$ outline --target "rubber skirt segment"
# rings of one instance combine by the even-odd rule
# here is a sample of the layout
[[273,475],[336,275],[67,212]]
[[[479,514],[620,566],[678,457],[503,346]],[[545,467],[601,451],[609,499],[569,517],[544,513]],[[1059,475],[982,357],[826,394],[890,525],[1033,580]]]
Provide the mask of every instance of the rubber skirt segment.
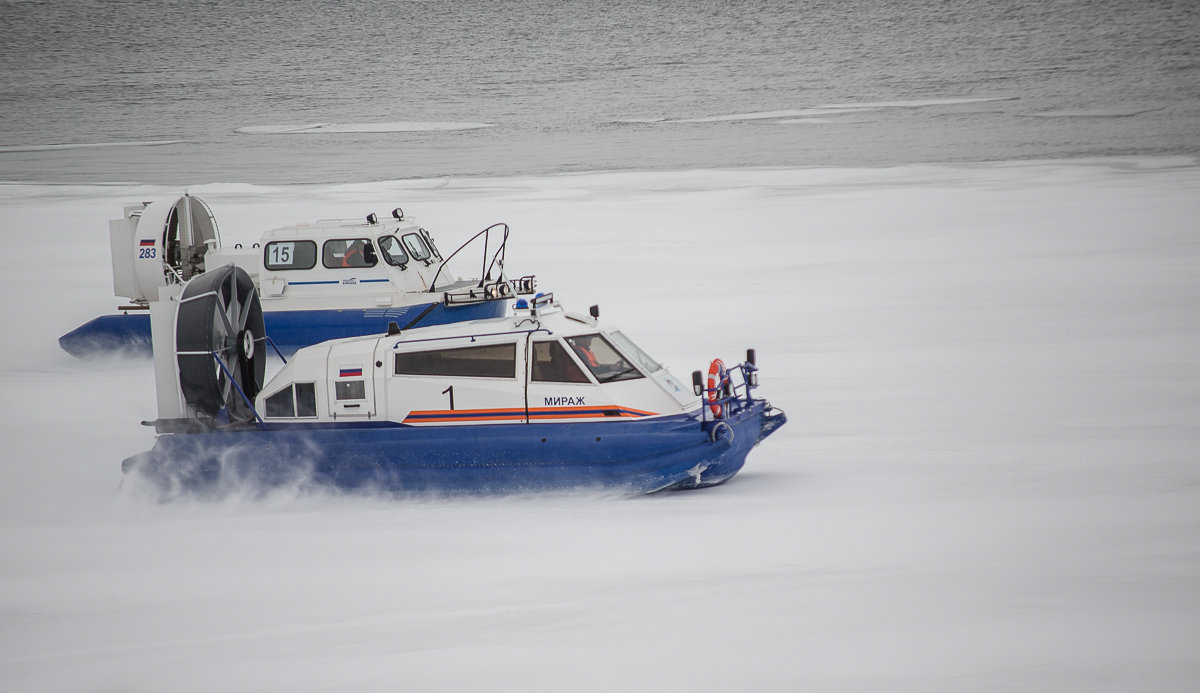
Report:
[[216,418],[223,409],[233,421],[251,418],[252,412],[211,355],[215,352],[233,375],[235,381],[251,402],[261,389],[265,375],[266,357],[264,321],[260,302],[252,280],[245,271],[232,264],[202,273],[186,283],[179,301],[175,332],[175,349],[182,392],[189,405],[202,415]]

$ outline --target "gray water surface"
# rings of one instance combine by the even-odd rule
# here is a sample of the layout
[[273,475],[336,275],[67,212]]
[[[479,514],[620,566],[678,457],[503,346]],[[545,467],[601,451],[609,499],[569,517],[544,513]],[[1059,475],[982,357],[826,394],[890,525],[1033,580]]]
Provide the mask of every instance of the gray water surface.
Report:
[[583,170],[889,164],[1200,153],[1200,4],[1192,0],[1034,0],[734,2],[659,0],[646,2],[454,0],[329,2],[268,0],[263,2],[139,0],[58,2],[0,0],[0,181],[323,182],[451,175],[545,173]]

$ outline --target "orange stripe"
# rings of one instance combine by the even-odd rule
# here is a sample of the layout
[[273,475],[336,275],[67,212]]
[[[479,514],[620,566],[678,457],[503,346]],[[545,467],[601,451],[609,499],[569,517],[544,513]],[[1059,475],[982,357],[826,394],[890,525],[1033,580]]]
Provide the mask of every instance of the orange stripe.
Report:
[[560,412],[548,412],[536,413],[531,411],[530,418],[643,418],[639,415],[625,412],[620,412],[615,414],[603,412],[584,412],[580,413]]
[[600,406],[560,407],[551,407],[529,408],[530,413],[574,412],[583,409],[606,411],[621,411],[621,416],[654,416],[658,413],[647,411],[634,409],[629,407],[622,407],[614,405],[602,405]]
[[[413,410],[406,416],[405,421],[420,418],[413,423],[432,423],[522,420],[526,417],[526,410],[522,408],[496,408],[492,409],[458,410]],[[530,408],[527,415],[531,418],[613,418],[612,411],[620,418],[637,418],[643,416],[656,416],[653,412],[612,405],[603,405],[592,407],[552,407]],[[592,411],[579,411],[586,408]]]
[[523,416],[525,412],[525,408],[497,408],[493,409],[453,410],[412,410],[409,415],[466,415],[489,414],[519,414]]
[[[427,423],[456,423],[460,422],[465,423],[485,422],[524,421],[525,416],[502,417],[465,417],[443,418],[423,418],[410,422],[416,424]],[[409,422],[407,417],[404,422]]]

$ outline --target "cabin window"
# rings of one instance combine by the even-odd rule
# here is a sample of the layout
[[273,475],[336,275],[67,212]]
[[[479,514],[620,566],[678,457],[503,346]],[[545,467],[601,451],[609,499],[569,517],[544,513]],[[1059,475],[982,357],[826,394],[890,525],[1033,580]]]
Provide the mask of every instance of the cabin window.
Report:
[[403,243],[408,252],[414,260],[423,261],[428,260],[431,256],[431,252],[422,236],[416,233],[407,233],[402,236]]
[[335,398],[338,400],[362,400],[366,398],[365,383],[363,380],[350,380],[348,381],[339,381],[335,382]]
[[586,383],[590,382],[585,374],[574,361],[564,346],[556,340],[550,341],[534,342],[532,349],[531,380],[541,382]]
[[409,256],[404,247],[396,237],[391,235],[379,238],[380,247],[384,259],[388,264],[404,268],[409,261]]
[[266,399],[266,417],[293,417],[295,414],[294,405],[293,390],[291,386],[271,396]]
[[335,239],[326,241],[323,246],[322,257],[323,265],[327,268],[359,268],[372,267],[377,264],[377,258],[370,238],[355,238],[353,239]]
[[401,353],[396,354],[395,363],[395,375],[447,376],[514,378],[516,369],[516,343],[505,344]]
[[266,399],[265,415],[269,418],[317,417],[316,405],[315,383],[296,383],[272,395]]
[[316,263],[317,247],[314,241],[301,240],[299,241],[280,241],[267,243],[264,248],[264,267],[269,270],[305,270],[313,268]]
[[296,417],[317,417],[316,394],[315,383],[297,383],[294,385],[295,393]]
[[599,334],[565,337],[567,342],[579,357],[581,362],[588,368],[600,383],[607,383],[644,377],[641,372],[621,355],[606,338]]

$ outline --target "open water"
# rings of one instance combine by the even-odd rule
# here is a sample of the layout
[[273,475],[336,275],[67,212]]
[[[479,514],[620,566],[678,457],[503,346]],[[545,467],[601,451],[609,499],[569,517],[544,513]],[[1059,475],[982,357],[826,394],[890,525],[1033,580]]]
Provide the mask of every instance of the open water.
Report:
[[191,0],[0,0],[0,181],[150,181],[177,184],[238,181],[273,183],[354,181],[452,175],[534,174],[591,170],[670,169],[757,166],[876,165],[1137,155],[1200,154],[1200,4],[1194,0],[959,0],[902,2],[877,0],[650,0],[634,3],[594,0],[360,0],[355,2]]

